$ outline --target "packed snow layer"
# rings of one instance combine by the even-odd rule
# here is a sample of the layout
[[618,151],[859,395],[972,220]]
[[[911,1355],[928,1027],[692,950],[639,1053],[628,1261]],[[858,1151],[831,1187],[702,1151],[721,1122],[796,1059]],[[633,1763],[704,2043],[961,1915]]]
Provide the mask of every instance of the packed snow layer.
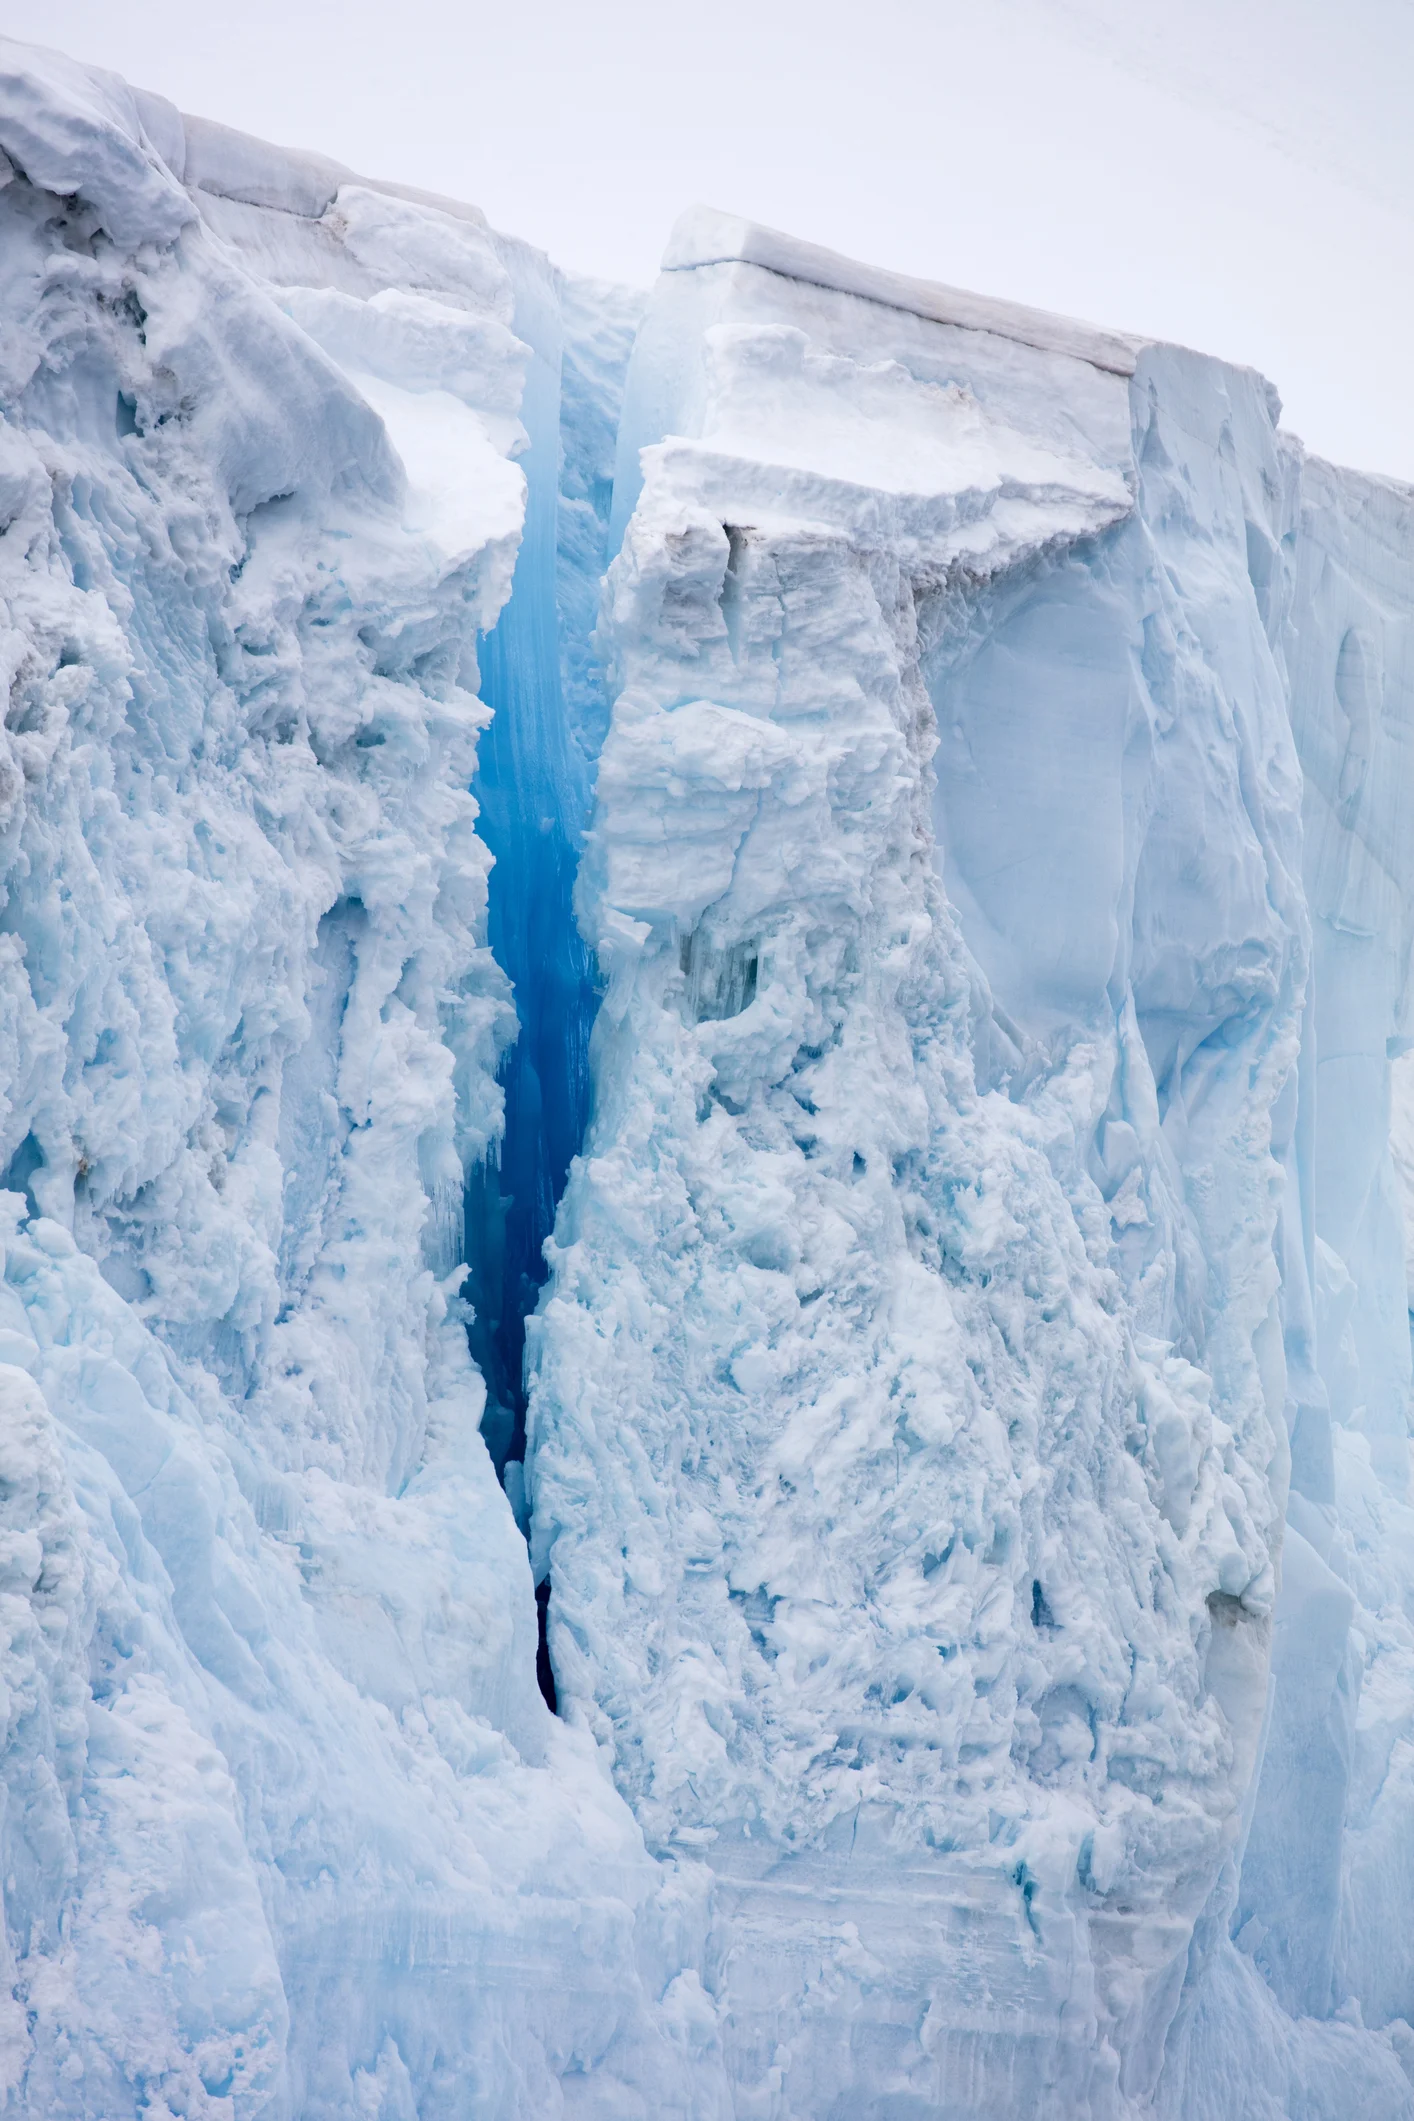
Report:
[[1409,806],[1414,495],[1307,459],[1251,372],[868,268],[704,209],[683,218],[648,297],[574,281],[475,212],[246,139],[44,52],[0,52],[0,593],[9,699],[1,761],[0,1873],[5,1911],[0,2083],[14,2116],[767,2121],[1414,2116],[1414,1524],[1408,1497],[1409,1328],[1401,1189],[1414,1173]]

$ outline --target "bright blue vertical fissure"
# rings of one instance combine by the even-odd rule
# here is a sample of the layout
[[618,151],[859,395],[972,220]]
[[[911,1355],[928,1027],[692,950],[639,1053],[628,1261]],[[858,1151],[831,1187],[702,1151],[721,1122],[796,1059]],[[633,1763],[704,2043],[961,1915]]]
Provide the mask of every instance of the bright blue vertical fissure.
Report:
[[528,483],[526,523],[509,603],[480,648],[481,691],[494,716],[481,744],[476,792],[482,807],[481,831],[495,858],[489,889],[489,940],[513,986],[519,1033],[501,1068],[507,1109],[499,1163],[473,1171],[467,1193],[466,1229],[472,1348],[489,1390],[484,1433],[498,1470],[524,1454],[524,1326],[545,1277],[543,1246],[588,1116],[588,1038],[597,1004],[591,962],[574,921],[572,896],[585,803],[585,774],[568,738],[562,689],[556,588],[562,332],[558,289],[551,268],[535,254],[508,244],[506,261],[517,286],[515,330],[533,349],[522,414],[531,445],[522,462]]

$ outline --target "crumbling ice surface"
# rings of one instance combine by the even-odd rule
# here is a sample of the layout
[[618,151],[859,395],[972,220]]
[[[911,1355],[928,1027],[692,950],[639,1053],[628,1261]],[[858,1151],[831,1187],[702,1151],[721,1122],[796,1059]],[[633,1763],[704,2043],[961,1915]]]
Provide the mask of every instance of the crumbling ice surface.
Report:
[[1408,1497],[1409,1320],[1402,1193],[1414,1177],[1409,951],[1414,495],[1306,457],[1263,379],[1215,360],[892,276],[701,210],[683,219],[647,297],[572,279],[475,212],[248,140],[46,52],[0,52],[0,642],[9,696],[0,769],[0,1637],[3,2112],[30,2121],[569,2121],[1306,2121],[1414,2115],[1414,1521]]

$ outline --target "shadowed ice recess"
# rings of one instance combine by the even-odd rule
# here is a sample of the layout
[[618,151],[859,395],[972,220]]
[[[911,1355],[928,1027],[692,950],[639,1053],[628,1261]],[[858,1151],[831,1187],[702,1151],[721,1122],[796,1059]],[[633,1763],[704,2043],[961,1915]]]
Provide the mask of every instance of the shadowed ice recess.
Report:
[[556,276],[535,253],[512,256],[513,329],[532,350],[520,412],[530,443],[521,463],[527,482],[525,522],[508,604],[479,649],[482,696],[494,717],[480,744],[475,792],[481,807],[480,830],[496,862],[489,883],[489,941],[512,983],[519,1031],[502,1064],[506,1122],[497,1158],[476,1168],[468,1185],[466,1221],[469,1294],[476,1314],[471,1347],[489,1387],[483,1431],[499,1472],[524,1458],[524,1325],[545,1276],[543,1250],[572,1158],[581,1144],[588,1112],[588,1041],[596,1003],[592,967],[572,914],[573,881],[587,814],[592,756],[566,715],[566,694],[589,657],[584,623],[594,607],[572,580],[562,600],[559,575],[590,566],[595,585],[606,559],[601,549],[559,551],[560,477],[587,484],[594,471],[570,454],[582,439],[561,415],[565,324]]

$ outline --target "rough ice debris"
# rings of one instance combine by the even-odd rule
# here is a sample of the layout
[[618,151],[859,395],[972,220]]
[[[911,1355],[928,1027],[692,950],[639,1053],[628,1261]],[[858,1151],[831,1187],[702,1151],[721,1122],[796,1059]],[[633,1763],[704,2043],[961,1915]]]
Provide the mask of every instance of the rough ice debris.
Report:
[[0,752],[0,2101],[16,2119],[903,2121],[1227,2121],[1414,2115],[1414,1520],[1407,1490],[1414,1086],[1410,1005],[1414,494],[1306,458],[1262,378],[1210,359],[880,272],[701,208],[682,220],[649,296],[572,280],[476,213],[249,140],[46,52],[0,50],[0,643],[8,700]]

